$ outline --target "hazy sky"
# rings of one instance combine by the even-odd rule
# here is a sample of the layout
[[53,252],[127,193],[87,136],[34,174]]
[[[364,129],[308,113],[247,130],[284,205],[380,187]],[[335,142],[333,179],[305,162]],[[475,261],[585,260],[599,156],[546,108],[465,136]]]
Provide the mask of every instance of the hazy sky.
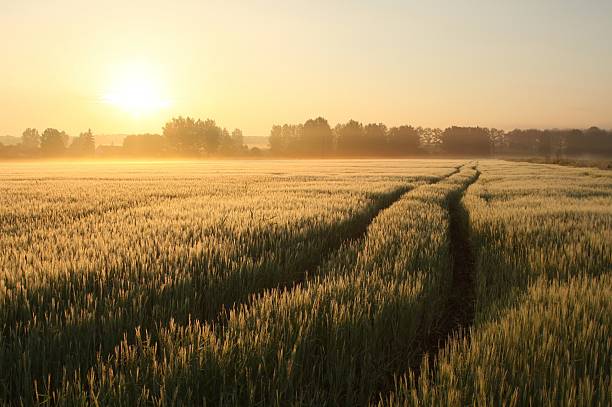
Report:
[[298,122],[321,114],[333,124],[353,118],[361,121],[443,127],[452,124],[510,128],[521,127],[583,127],[595,125],[612,129],[612,0],[449,1],[256,1],[0,0],[0,135],[20,135],[25,127],[57,127],[74,135],[90,127],[96,133],[160,132],[162,124],[175,114],[214,118],[221,126],[242,128],[246,135],[267,135],[273,123]]

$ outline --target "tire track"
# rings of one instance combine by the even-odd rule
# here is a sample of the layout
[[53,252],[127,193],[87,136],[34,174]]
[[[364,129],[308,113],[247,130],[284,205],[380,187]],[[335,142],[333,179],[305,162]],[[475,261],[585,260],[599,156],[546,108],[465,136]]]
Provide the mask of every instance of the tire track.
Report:
[[[241,305],[247,305],[255,301],[266,292],[270,290],[291,290],[299,286],[306,281],[307,277],[316,275],[319,268],[333,257],[334,254],[344,245],[350,244],[364,239],[370,226],[379,215],[385,210],[397,202],[406,194],[422,186],[421,185],[414,188],[407,186],[397,188],[391,192],[379,194],[373,199],[373,207],[369,211],[365,211],[358,215],[356,220],[351,218],[350,222],[355,222],[351,231],[338,239],[321,251],[319,256],[312,257],[310,261],[300,264],[297,269],[292,272],[293,276],[290,281],[280,282],[274,286],[265,287],[249,294],[249,298],[236,301],[232,303],[225,303],[214,320],[217,326],[221,327],[226,323],[229,316],[229,311],[234,308]],[[430,185],[435,184],[444,180],[459,172],[463,165],[457,167],[451,172],[441,177],[432,180],[424,185]]]
[[[416,361],[412,370],[415,375],[414,383],[418,382],[422,363],[426,357],[429,366],[434,366],[438,354],[452,338],[469,335],[469,327],[473,324],[475,313],[475,255],[471,240],[469,214],[462,201],[466,190],[477,181],[480,176],[480,172],[475,165],[476,175],[471,182],[450,196],[448,201],[450,257],[452,269],[452,280],[447,296],[445,306],[441,313],[437,327],[422,342],[422,357]],[[435,368],[429,370],[429,374],[435,374]]]

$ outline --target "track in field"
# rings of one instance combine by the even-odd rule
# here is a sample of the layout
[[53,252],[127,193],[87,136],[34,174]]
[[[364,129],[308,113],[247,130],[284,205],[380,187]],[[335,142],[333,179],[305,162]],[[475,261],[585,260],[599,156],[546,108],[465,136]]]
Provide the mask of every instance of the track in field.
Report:
[[[254,298],[271,289],[291,289],[303,283],[308,275],[315,275],[318,268],[326,262],[344,245],[364,239],[369,227],[377,216],[386,209],[390,207],[401,199],[404,195],[412,190],[413,188],[403,187],[386,194],[382,194],[376,198],[373,210],[357,222],[351,232],[343,236],[316,256],[311,258],[311,261],[300,264],[293,274],[298,276],[290,281],[278,284],[273,287],[269,287],[250,294],[251,299],[246,302],[254,301]],[[226,323],[229,316],[229,311],[236,306],[245,303],[242,301],[237,301],[231,304],[225,304],[218,314],[215,322],[220,326]],[[435,184],[448,178],[460,171],[461,165],[445,176],[444,176],[429,182],[428,185]]]
[[416,361],[412,369],[418,379],[423,358],[427,358],[430,366],[434,366],[436,356],[446,345],[451,338],[469,334],[469,327],[473,324],[475,312],[475,254],[470,235],[470,225],[469,214],[463,204],[462,200],[466,190],[478,180],[481,172],[477,171],[475,178],[463,189],[452,195],[448,203],[449,219],[449,231],[450,253],[452,269],[452,282],[446,301],[446,305],[440,316],[438,327],[427,337],[422,340],[423,351],[421,359]]

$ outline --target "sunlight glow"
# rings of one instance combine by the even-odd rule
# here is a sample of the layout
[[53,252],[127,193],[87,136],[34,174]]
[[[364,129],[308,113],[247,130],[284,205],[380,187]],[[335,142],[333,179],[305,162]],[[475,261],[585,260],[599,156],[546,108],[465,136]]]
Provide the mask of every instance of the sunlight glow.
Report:
[[129,66],[123,68],[120,73],[115,75],[110,91],[103,96],[102,101],[107,103],[135,116],[139,116],[156,112],[168,108],[171,104],[169,99],[163,96],[161,88],[160,82],[150,71],[140,66]]

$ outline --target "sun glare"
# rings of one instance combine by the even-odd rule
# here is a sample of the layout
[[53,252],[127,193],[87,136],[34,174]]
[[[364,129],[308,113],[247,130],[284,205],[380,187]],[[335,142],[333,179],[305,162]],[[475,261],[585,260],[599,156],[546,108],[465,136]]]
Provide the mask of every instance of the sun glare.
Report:
[[141,67],[136,67],[133,66],[122,69],[120,73],[115,74],[110,89],[103,97],[103,101],[122,110],[135,116],[139,116],[155,112],[169,107],[171,103],[169,99],[165,97],[161,87],[160,80],[148,70]]

